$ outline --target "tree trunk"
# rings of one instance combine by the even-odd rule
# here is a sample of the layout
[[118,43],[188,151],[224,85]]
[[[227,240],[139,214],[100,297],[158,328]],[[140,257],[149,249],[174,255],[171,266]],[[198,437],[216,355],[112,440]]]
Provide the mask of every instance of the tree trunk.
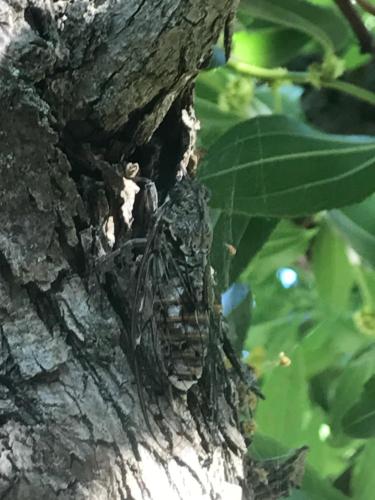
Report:
[[[0,499],[152,499],[255,498],[256,475],[244,466],[245,443],[240,431],[235,389],[228,375],[217,388],[218,419],[215,423],[204,395],[212,391],[208,375],[184,393],[171,385],[166,393],[145,386],[145,377],[132,322],[142,320],[132,309],[144,299],[135,300],[145,249],[143,241],[158,227],[149,209],[145,178],[155,180],[161,205],[178,179],[189,175],[196,125],[191,104],[192,83],[199,69],[207,63],[213,46],[235,6],[236,0],[82,1],[7,0],[0,3],[1,76],[0,139],[0,298],[1,343],[0,364]],[[141,242],[141,249],[133,251],[130,239]],[[277,498],[271,491],[261,498]]]

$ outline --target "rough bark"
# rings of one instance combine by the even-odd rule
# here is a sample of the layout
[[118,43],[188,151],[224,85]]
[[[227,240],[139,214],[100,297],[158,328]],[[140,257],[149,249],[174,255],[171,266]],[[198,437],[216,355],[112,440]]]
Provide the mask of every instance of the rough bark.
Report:
[[166,401],[162,409],[147,395],[153,435],[145,424],[133,374],[122,341],[130,314],[123,312],[110,287],[91,271],[97,258],[109,252],[130,230],[136,185],[124,178],[126,163],[139,162],[142,176],[155,178],[162,196],[174,182],[178,169],[186,167],[194,133],[188,125],[190,86],[199,69],[205,64],[234,4],[233,0],[167,0],[42,1],[10,0],[0,3],[1,80],[0,95],[0,422],[0,499],[140,499],[241,498],[243,487],[248,499],[255,497],[251,482],[245,486],[243,459],[246,446],[239,430],[235,393],[220,398],[221,410],[219,440],[211,433],[204,417],[183,397],[177,398],[173,406]]

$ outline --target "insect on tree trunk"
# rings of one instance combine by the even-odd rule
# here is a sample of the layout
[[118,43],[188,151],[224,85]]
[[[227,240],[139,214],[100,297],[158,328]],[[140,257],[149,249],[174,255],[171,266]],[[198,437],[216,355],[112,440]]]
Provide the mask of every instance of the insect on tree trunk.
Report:
[[193,79],[210,58],[211,50],[236,6],[233,0],[100,1],[58,2],[11,0],[0,3],[0,205],[0,394],[0,498],[5,499],[135,499],[264,498],[276,498],[294,482],[279,466],[277,488],[263,478],[269,474],[244,458],[246,449],[239,422],[237,395],[233,380],[223,365],[221,320],[214,308],[212,273],[209,264],[210,231],[207,220],[207,194],[192,177],[193,151],[197,125],[192,106]]

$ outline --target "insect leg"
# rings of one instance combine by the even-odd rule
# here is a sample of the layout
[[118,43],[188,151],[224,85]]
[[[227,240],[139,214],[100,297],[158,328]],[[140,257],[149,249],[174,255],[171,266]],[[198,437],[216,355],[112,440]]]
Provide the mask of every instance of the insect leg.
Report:
[[100,257],[95,260],[95,265],[102,270],[105,271],[109,264],[112,264],[113,260],[123,252],[127,247],[140,248],[144,247],[147,242],[146,238],[135,238],[127,241],[114,251],[110,253]]

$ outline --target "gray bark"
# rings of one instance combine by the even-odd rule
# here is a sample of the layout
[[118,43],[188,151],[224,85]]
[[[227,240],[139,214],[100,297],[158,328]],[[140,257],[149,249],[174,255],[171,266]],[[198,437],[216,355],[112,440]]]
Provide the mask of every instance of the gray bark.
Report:
[[191,132],[181,118],[182,108],[189,112],[189,88],[200,68],[204,65],[234,6],[233,0],[147,1],[143,0],[53,1],[0,0],[0,340],[0,499],[158,499],[165,495],[167,499],[254,498],[253,488],[244,476],[245,443],[239,429],[235,394],[220,398],[221,410],[219,440],[209,430],[204,414],[195,413],[182,395],[171,405],[167,400],[158,404],[145,394],[154,437],[145,424],[134,379],[122,340],[127,318],[107,287],[91,272],[94,258],[109,252],[111,240],[123,237],[130,228],[136,185],[123,179],[125,161],[139,161],[143,175],[158,176],[166,188],[173,182],[176,170],[192,147]]
[[[111,203],[126,209],[126,193],[118,175],[107,175],[112,165],[141,152],[176,100],[188,86],[210,53],[232,7],[232,1],[132,1],[28,2],[20,0],[0,3],[1,62],[0,213],[1,296],[0,411],[0,497],[6,499],[161,498],[216,498],[241,491],[243,440],[234,426],[230,443],[205,443],[197,423],[181,402],[173,409],[166,405],[161,424],[152,423],[156,441],[145,426],[131,369],[120,345],[123,325],[102,287],[85,279],[91,246],[111,210]],[[82,162],[83,151],[94,161]],[[163,149],[163,139],[159,139],[155,151]],[[97,182],[96,175],[104,173],[104,181]]]

